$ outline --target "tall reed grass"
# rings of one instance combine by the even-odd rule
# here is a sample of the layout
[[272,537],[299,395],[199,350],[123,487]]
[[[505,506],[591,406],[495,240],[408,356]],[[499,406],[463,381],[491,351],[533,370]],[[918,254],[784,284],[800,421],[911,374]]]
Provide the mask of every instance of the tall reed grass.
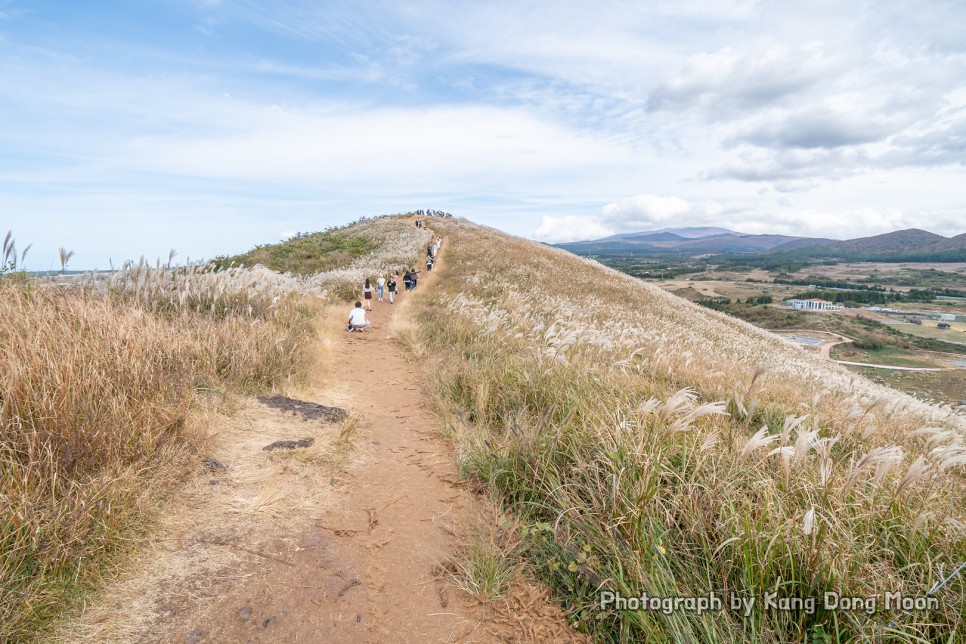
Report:
[[[522,545],[535,571],[563,601],[578,628],[604,641],[707,642],[959,641],[966,628],[966,581],[958,577],[932,595],[939,603],[935,609],[907,612],[884,609],[885,592],[922,597],[966,558],[966,449],[964,416],[869,382],[745,323],[702,308],[592,262],[461,221],[433,221],[433,228],[446,239],[447,263],[436,290],[419,301],[419,345],[437,361],[429,370],[439,401],[451,414],[462,472],[481,481],[522,524]],[[599,604],[602,590],[633,597],[718,596],[724,609],[708,611],[619,610]],[[826,611],[824,593],[877,598],[877,610]],[[766,606],[769,593],[803,602],[787,612]],[[730,596],[757,599],[748,615],[729,609]]]
[[272,294],[270,289],[202,271],[147,267],[143,264],[117,273],[110,282],[69,288],[46,285],[42,280],[0,278],[0,481],[0,642],[27,639],[88,588],[128,544],[158,501],[182,475],[200,435],[193,413],[208,393],[269,390],[299,379],[307,370],[313,354],[302,349],[315,340],[314,319],[321,301],[292,294]]
[[[20,270],[27,249],[19,255],[10,233],[3,241],[0,256],[0,474],[0,641],[28,639],[92,585],[148,519],[152,508],[184,472],[201,434],[193,412],[214,394],[260,392],[300,382],[315,359],[316,321],[326,301],[356,298],[365,279],[413,265],[430,239],[430,232],[396,216],[359,222],[339,231],[365,252],[349,253],[335,243],[332,257],[307,257],[315,265],[335,268],[312,274],[281,273],[262,266],[173,266],[168,263],[128,262],[120,270],[73,279],[68,285],[32,279]],[[61,249],[62,269],[73,254]]]
[[[205,270],[211,272],[230,267],[234,274],[230,277],[231,281],[242,280],[244,275],[252,276],[256,281],[271,285],[272,293],[288,292],[310,294],[337,301],[347,301],[358,298],[366,278],[386,277],[395,271],[404,272],[408,267],[418,266],[431,239],[431,232],[424,228],[417,228],[404,216],[387,216],[379,218],[362,220],[353,224],[314,235],[352,241],[365,251],[358,255],[346,255],[347,262],[332,268],[330,263],[321,264],[313,252],[306,253],[302,247],[312,241],[313,235],[303,236],[278,244],[259,248],[263,252],[231,258],[224,258]],[[251,259],[263,259],[267,264],[243,268],[241,263]],[[284,261],[273,262],[272,256],[285,257]],[[325,266],[325,270],[311,270],[317,266]],[[238,266],[230,266],[236,259]]]

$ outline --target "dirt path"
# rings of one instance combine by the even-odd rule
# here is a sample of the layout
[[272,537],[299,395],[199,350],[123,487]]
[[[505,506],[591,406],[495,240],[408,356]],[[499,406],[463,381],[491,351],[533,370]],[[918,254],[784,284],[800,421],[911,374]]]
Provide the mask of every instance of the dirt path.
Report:
[[949,371],[954,368],[940,367],[916,367],[898,366],[878,364],[858,362],[838,360],[832,360],[836,363],[846,365],[884,369],[901,371],[928,372]]
[[[369,332],[348,334],[342,330],[344,319],[336,319],[340,329],[331,356],[334,372],[339,374],[336,386],[325,392],[325,397],[364,416],[366,420],[356,442],[355,461],[341,474],[339,499],[317,518],[314,538],[325,545],[321,565],[310,577],[328,568],[328,587],[315,589],[313,615],[299,635],[340,642],[414,642],[491,641],[479,631],[483,617],[480,607],[441,578],[439,564],[454,551],[458,537],[479,510],[472,494],[460,487],[449,446],[438,437],[438,422],[429,411],[431,406],[421,389],[419,365],[409,362],[401,349],[390,337],[390,317],[411,297],[432,286],[424,272],[417,291],[402,294],[395,305],[375,301],[369,317],[375,327]],[[284,599],[265,614],[286,609]],[[237,623],[237,635],[252,631]]]
[[773,331],[773,332],[787,339],[791,336],[797,335],[822,339],[824,341],[819,345],[810,345],[798,344],[809,349],[817,349],[818,355],[830,360],[830,352],[833,347],[840,344],[853,342],[853,340],[840,334],[829,331],[822,331],[811,329],[782,329]]
[[[214,415],[208,457],[171,507],[158,530],[95,602],[53,636],[56,641],[182,642],[464,642],[567,640],[573,637],[559,609],[547,603],[545,592],[519,583],[501,605],[485,607],[447,580],[440,568],[481,516],[481,503],[458,480],[451,446],[437,435],[439,423],[421,386],[421,369],[391,337],[392,322],[406,316],[407,301],[432,288],[439,271],[421,275],[417,291],[400,294],[395,305],[373,301],[371,332],[346,334],[347,307],[334,307],[326,322],[328,370],[305,396],[312,402],[344,408],[352,415],[348,422],[334,424],[324,417],[299,415],[307,406],[299,403],[277,404],[246,400],[234,415]],[[305,450],[266,452],[261,448],[275,441],[311,438],[316,442]],[[339,460],[351,435],[349,458]]]

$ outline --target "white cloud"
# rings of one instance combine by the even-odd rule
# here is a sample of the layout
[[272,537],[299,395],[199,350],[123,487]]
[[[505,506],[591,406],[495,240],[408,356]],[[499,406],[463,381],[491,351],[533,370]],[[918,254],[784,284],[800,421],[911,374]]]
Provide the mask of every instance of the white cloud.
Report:
[[[310,0],[195,0],[156,6],[157,38],[137,42],[139,11],[118,10],[106,21],[94,10],[78,13],[70,29],[61,29],[62,13],[41,6],[0,17],[0,123],[0,207],[17,231],[62,230],[69,219],[110,222],[118,252],[105,248],[95,227],[75,229],[106,256],[152,254],[160,230],[171,239],[192,238],[194,254],[273,238],[280,230],[310,230],[358,216],[415,207],[438,207],[510,230],[560,240],[671,226],[718,225],[742,230],[851,236],[911,226],[957,235],[966,209],[966,41],[962,36],[966,4],[941,0],[887,1],[872,3],[685,0],[633,0],[446,3],[435,0],[318,3]],[[195,221],[218,218],[216,238],[198,238]],[[183,27],[199,22],[207,36]],[[223,226],[237,217],[244,225]]]
[[597,239],[611,235],[614,231],[603,224],[596,218],[591,217],[570,215],[562,216],[552,216],[544,215],[538,228],[532,232],[536,239],[552,243],[558,243]]
[[834,72],[841,63],[825,53],[822,47],[810,42],[793,51],[773,43],[763,43],[763,49],[741,52],[729,46],[710,53],[701,52],[688,57],[683,65],[667,75],[652,91],[649,100],[650,109],[669,109],[698,107],[719,112],[724,108],[743,107],[772,104],[806,89]]
[[352,105],[332,105],[310,110],[250,107],[233,115],[235,120],[221,123],[220,132],[182,136],[154,135],[137,138],[126,151],[129,164],[141,169],[184,176],[286,181],[313,181],[386,185],[408,184],[412,190],[429,189],[445,181],[451,188],[538,177],[572,177],[588,166],[603,167],[630,159],[630,153],[606,142],[534,116],[521,109],[443,106],[425,109],[369,109]]
[[602,208],[603,220],[613,224],[620,228],[634,227],[661,226],[678,219],[682,216],[691,212],[693,206],[688,202],[676,196],[663,197],[647,194],[625,198],[620,201],[608,204]]
[[662,196],[649,194],[630,197],[605,205],[597,216],[543,216],[541,225],[532,233],[538,239],[554,242],[560,242],[596,239],[620,232],[637,232],[669,227],[700,225],[721,225],[722,216],[745,212],[745,207],[739,204],[727,207],[709,200],[691,201],[675,196]]
[[[550,242],[565,242],[601,238],[617,233],[642,232],[668,228],[692,226],[715,226],[752,234],[777,234],[844,239],[868,236],[908,228],[921,228],[949,236],[962,232],[960,213],[953,208],[937,209],[852,207],[845,204],[822,207],[804,208],[796,206],[786,192],[777,192],[774,200],[740,201],[722,203],[706,200],[688,200],[675,196],[639,195],[611,203],[604,207],[599,215],[556,217],[544,215],[541,226],[533,232],[535,238]],[[781,184],[790,192],[809,188],[805,186]]]
[[877,210],[870,208],[862,208],[836,212],[813,209],[790,208],[770,213],[766,218],[758,215],[755,221],[746,222],[743,230],[752,233],[776,232],[781,234],[839,239],[846,239],[873,235],[911,226],[900,210],[894,209]]

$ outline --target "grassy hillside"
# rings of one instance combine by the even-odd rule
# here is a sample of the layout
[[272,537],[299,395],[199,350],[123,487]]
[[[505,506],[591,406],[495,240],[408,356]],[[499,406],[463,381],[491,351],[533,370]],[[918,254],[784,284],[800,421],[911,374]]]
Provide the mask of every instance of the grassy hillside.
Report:
[[344,227],[317,233],[302,235],[282,243],[258,247],[244,254],[232,257],[220,258],[212,264],[217,268],[223,269],[241,264],[248,266],[259,264],[264,267],[259,273],[263,279],[273,281],[276,291],[314,294],[329,299],[348,301],[359,298],[366,278],[373,279],[420,264],[430,241],[430,232],[424,228],[417,228],[404,216],[390,216],[356,222]]
[[[934,593],[936,607],[907,613],[885,609],[886,591],[921,597],[966,559],[966,516],[961,500],[966,492],[966,418],[869,382],[744,322],[702,308],[598,264],[464,222],[432,222],[444,239],[445,260],[440,289],[421,302],[417,342],[441,407],[449,411],[462,472],[478,481],[522,524],[507,555],[540,576],[563,601],[579,628],[605,641],[794,642],[871,640],[885,635],[892,641],[955,641],[966,629],[966,585],[960,577]],[[600,603],[601,590],[633,597],[710,596],[723,599],[722,610],[620,610]],[[877,598],[876,611],[829,611],[822,606],[824,593]],[[771,592],[801,604],[788,612],[764,606],[765,597]],[[747,616],[728,609],[731,596],[757,599]]]
[[309,275],[345,266],[355,259],[373,251],[378,246],[366,236],[352,230],[347,226],[314,233],[300,233],[296,236],[283,242],[257,246],[253,249],[239,255],[217,258],[213,263],[222,269],[233,265],[252,266],[259,264],[276,271],[298,275]]
[[241,265],[250,267],[259,264],[274,271],[303,277],[364,264],[377,268],[376,264],[405,266],[422,257],[431,233],[417,228],[403,216],[389,216],[370,219],[364,218],[347,225],[311,233],[301,233],[283,242],[257,246],[243,254],[218,258],[212,262],[218,268]]

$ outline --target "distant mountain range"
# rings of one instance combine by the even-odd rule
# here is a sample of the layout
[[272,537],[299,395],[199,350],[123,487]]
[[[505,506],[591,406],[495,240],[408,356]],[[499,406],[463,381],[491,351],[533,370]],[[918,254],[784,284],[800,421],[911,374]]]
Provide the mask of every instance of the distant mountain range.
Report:
[[690,257],[713,254],[745,254],[768,255],[776,259],[829,259],[840,258],[854,261],[862,259],[885,261],[966,261],[966,233],[949,238],[919,229],[909,229],[868,237],[845,240],[778,235],[754,235],[721,228],[668,228],[663,230],[619,234],[600,239],[558,244],[556,245],[579,255],[626,255]]

